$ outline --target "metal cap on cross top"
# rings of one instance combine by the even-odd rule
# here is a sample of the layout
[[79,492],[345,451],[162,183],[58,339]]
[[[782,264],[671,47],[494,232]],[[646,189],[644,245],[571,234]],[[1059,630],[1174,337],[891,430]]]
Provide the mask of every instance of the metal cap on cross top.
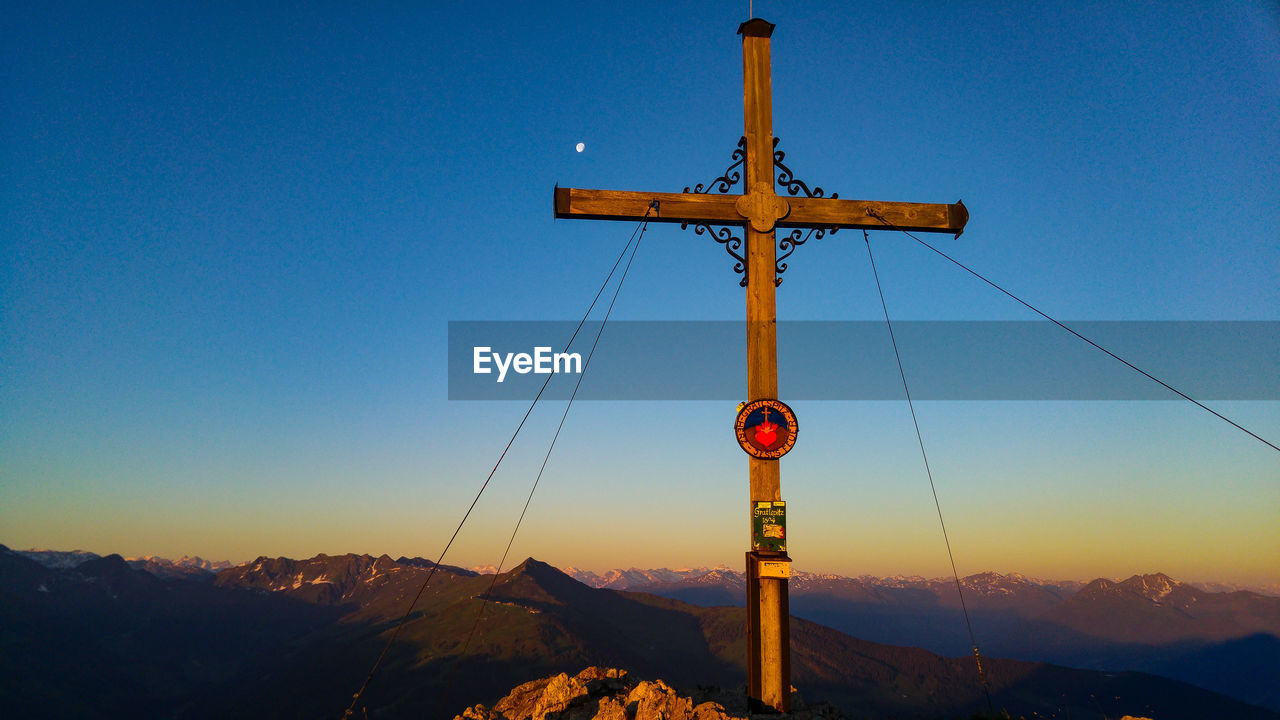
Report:
[[[746,295],[747,363],[748,403],[777,398],[776,289],[787,266],[784,260],[810,237],[821,238],[840,229],[891,230],[961,234],[969,217],[963,203],[941,204],[871,201],[842,199],[799,181],[786,163],[772,130],[770,41],[775,25],[757,17],[740,24],[743,58],[744,133],[732,155],[733,164],[707,185],[698,184],[680,193],[554,188],[554,217],[567,218],[678,223],[720,243],[732,258]],[[788,592],[789,559],[754,547],[747,552],[748,694],[752,707],[786,712],[791,704]],[[748,451],[750,498],[753,508],[786,507],[781,501],[779,455],[766,456],[780,445],[778,428],[758,428],[743,448],[763,449],[764,457]],[[785,532],[785,524],[761,525],[761,538]],[[777,228],[794,229],[779,242]],[[789,440],[794,443],[794,414]],[[780,196],[777,187],[785,188],[787,196]]]
[[770,38],[773,31],[776,26],[761,18],[751,18],[753,19],[741,23],[738,29],[738,35],[754,37]]

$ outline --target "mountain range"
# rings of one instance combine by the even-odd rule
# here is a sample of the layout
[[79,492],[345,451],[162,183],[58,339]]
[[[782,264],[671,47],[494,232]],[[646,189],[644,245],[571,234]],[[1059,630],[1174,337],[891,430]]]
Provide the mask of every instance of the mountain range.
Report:
[[[0,676],[0,692],[14,716],[107,718],[143,716],[184,717],[340,717],[433,566],[429,560],[361,555],[319,556],[304,560],[267,557],[200,577],[159,576],[118,556],[94,557],[74,567],[47,567],[0,545]],[[523,682],[561,672],[575,673],[588,665],[622,668],[681,687],[742,685],[745,617],[741,607],[703,607],[649,593],[592,588],[548,565],[531,559],[496,576],[441,565],[360,701],[370,718],[449,717],[477,702],[490,703]],[[949,658],[921,649],[870,642],[800,618],[792,619],[793,681],[811,700],[830,700],[852,717],[879,716],[947,717],[968,714],[986,703],[971,655]],[[1277,718],[1276,712],[1180,682],[1139,672],[1096,672],[1021,660],[984,657],[993,704],[1016,715],[1102,716]]]
[[[975,638],[984,653],[1099,670],[1142,670],[1191,683],[1280,711],[1280,598],[1248,591],[1212,592],[1161,574],[1136,575],[1122,581],[1098,579],[1088,583],[1035,580],[1022,575],[984,572],[959,579]],[[973,648],[954,579],[848,577],[798,572],[790,582],[790,610],[794,614],[858,637],[888,644],[916,646],[946,655],[968,654]],[[629,588],[704,606],[723,605],[743,606],[745,600],[743,573],[721,567],[708,569],[619,570],[598,574],[569,568],[568,573],[593,586]]]
[[[572,567],[561,568],[565,573],[592,587],[622,590],[634,590],[666,584],[689,582],[706,585],[725,581],[732,585],[740,584],[743,573],[724,565],[712,567],[693,567],[646,569],[641,568],[613,569],[600,573]],[[829,573],[813,573],[795,570],[792,576],[792,589],[798,584],[818,586],[826,584],[854,583],[885,588],[912,588],[951,594],[955,581],[951,578],[926,578],[915,575],[898,575],[883,577],[864,575],[853,577]],[[987,585],[992,594],[1007,594],[1012,587],[1027,585],[1040,586],[1062,597],[1070,595],[1089,585],[1088,581],[1066,580],[1043,580],[1016,573],[1004,574],[989,571],[960,578],[965,587],[982,588]],[[1261,585],[1246,585],[1218,582],[1187,582],[1190,586],[1205,592],[1224,593],[1243,591],[1271,597],[1280,597],[1280,583]],[[471,568],[482,573],[493,573],[495,567]]]

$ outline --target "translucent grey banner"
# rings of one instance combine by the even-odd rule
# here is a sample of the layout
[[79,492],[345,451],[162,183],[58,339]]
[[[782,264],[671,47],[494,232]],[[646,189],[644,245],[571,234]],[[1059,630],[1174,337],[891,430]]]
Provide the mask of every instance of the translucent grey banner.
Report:
[[[550,377],[544,399],[566,399],[580,378],[579,400],[745,400],[746,391],[745,323],[739,321],[609,322],[588,365],[588,357],[600,323],[586,323],[569,346],[577,322],[453,321],[448,326],[448,388],[450,400],[531,400]],[[1176,400],[1174,394],[1051,323],[1034,321],[904,321],[893,325],[913,398],[924,400]],[[1280,321],[1078,321],[1066,325],[1197,400],[1280,400]],[[779,397],[784,400],[892,400],[905,398],[886,324],[869,321],[778,322]]]

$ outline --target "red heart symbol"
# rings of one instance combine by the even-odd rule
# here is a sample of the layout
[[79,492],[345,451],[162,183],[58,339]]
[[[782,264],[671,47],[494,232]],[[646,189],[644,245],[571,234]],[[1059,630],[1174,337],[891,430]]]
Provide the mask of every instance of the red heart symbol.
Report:
[[766,430],[765,427],[766,424],[758,425],[755,434],[756,441],[766,448],[774,443],[777,435],[776,430],[776,425]]

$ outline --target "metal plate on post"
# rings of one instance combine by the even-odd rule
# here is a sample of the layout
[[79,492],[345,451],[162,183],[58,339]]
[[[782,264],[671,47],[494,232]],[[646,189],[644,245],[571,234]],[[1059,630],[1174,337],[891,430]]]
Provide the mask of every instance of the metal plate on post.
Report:
[[791,559],[760,559],[757,564],[757,569],[758,577],[763,579],[766,578],[789,579],[791,575]]
[[786,553],[786,501],[754,501],[752,505],[752,549],[758,551]]

